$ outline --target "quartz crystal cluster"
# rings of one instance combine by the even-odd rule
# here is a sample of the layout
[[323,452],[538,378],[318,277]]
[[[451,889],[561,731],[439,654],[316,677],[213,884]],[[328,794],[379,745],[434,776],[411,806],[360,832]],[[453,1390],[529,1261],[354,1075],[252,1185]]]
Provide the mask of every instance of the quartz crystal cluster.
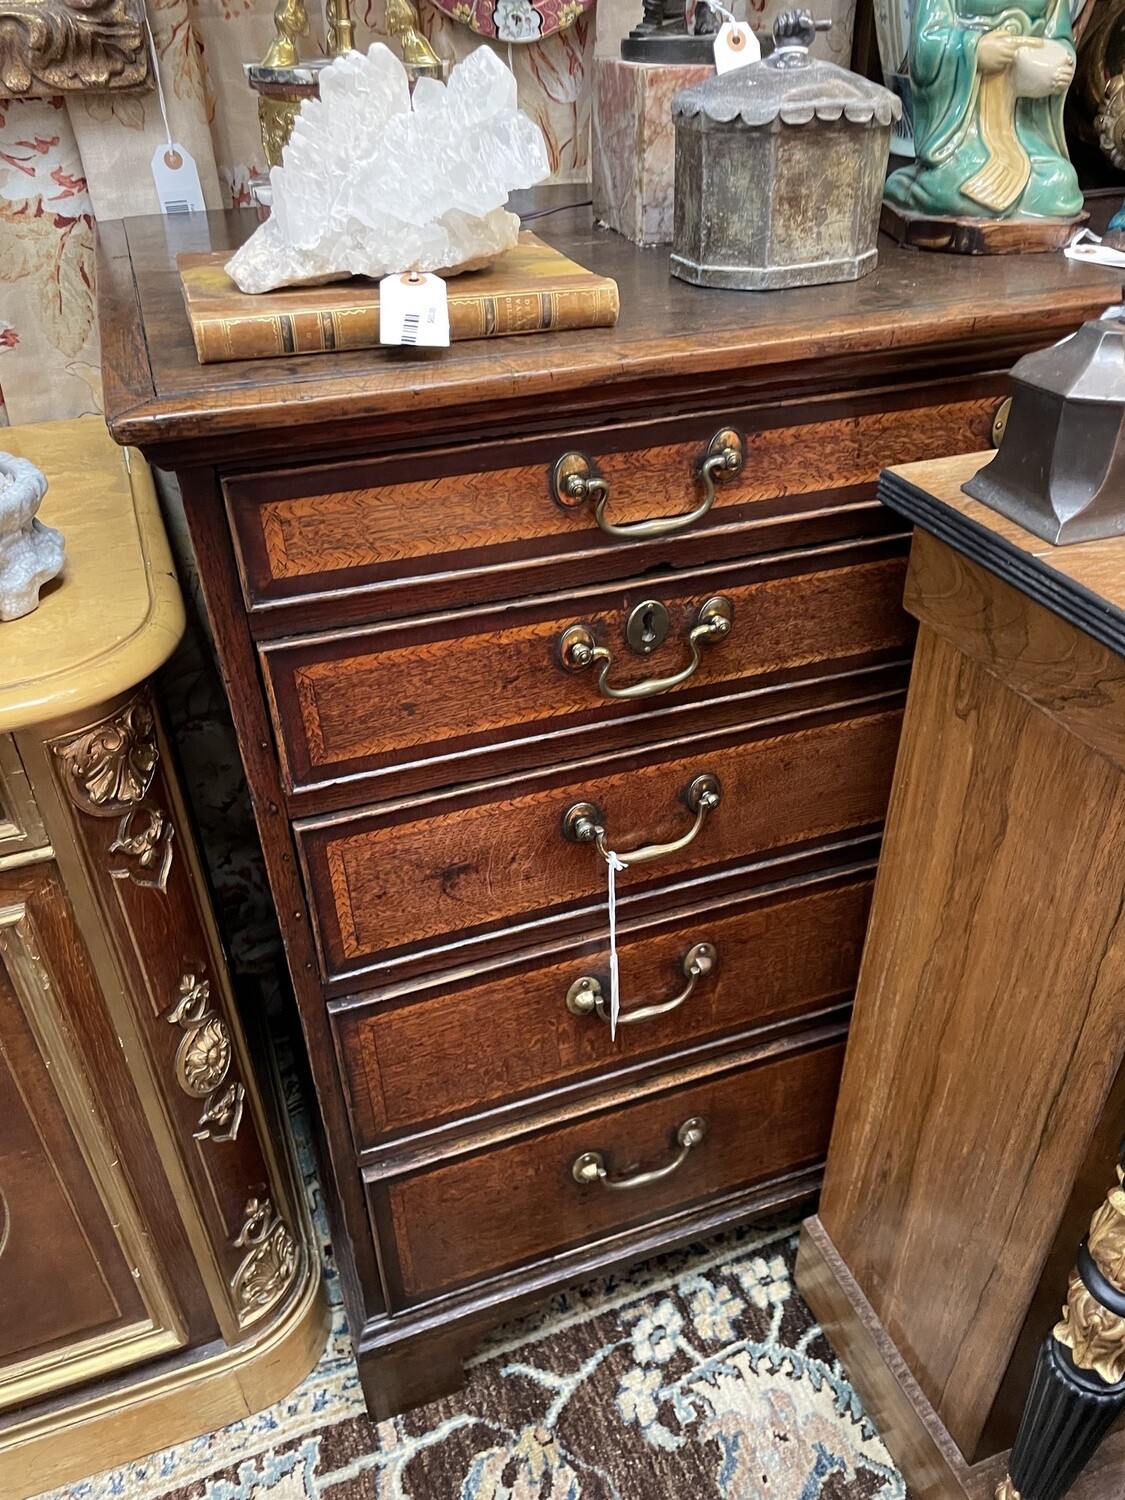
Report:
[[356,274],[376,278],[411,270],[450,273],[483,267],[516,243],[519,222],[504,206],[511,190],[535,185],[550,171],[541,130],[517,107],[516,80],[501,60],[483,45],[452,70],[448,84],[422,76],[411,91],[403,65],[385,45],[375,43],[367,54],[348,52],[320,73],[320,97],[304,103],[279,167],[272,168],[273,212],[226,265],[228,273],[243,292],[256,293],[286,285],[328,281]]

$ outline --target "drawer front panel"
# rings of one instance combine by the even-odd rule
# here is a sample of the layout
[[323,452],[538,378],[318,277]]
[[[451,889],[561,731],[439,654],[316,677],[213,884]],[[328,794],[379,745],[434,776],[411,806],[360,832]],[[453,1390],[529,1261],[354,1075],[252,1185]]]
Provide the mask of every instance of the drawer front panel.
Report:
[[[369,1188],[377,1217],[384,1196],[397,1250],[403,1296],[415,1300],[544,1256],[716,1195],[819,1163],[826,1155],[843,1054],[842,1041],[770,1060],[432,1168],[405,1179]],[[574,1162],[584,1153],[597,1151],[611,1177],[620,1178],[665,1167],[681,1152],[678,1130],[690,1118],[704,1121],[704,1138],[671,1174],[645,1186],[614,1191],[597,1182],[580,1184],[573,1175]]]
[[[379,811],[296,825],[326,978],[357,974],[397,955],[429,949],[423,968],[447,967],[454,938],[462,961],[471,958],[469,938],[488,938],[476,951],[509,951],[533,938],[526,925],[556,913],[605,902],[606,865],[593,843],[572,843],[563,834],[564,815],[578,802],[600,809],[609,845],[622,851],[680,839],[698,821],[698,834],[685,848],[637,866],[619,878],[619,896],[626,907],[630,896],[695,872],[750,862],[756,854],[878,825],[885,813],[902,712],[882,699],[865,711],[851,709],[785,726],[697,739],[601,759],[562,771],[529,775],[464,793],[411,801]],[[684,800],[693,781],[709,773],[721,782],[721,803],[700,821]]]
[[[508,767],[498,756],[510,745],[515,769],[586,754],[590,727],[614,725],[613,743],[636,743],[639,726],[649,726],[649,738],[668,735],[668,719],[686,706],[721,696],[728,722],[738,717],[737,691],[908,655],[914,625],[901,606],[905,571],[904,542],[895,538],[734,568],[699,570],[667,583],[645,579],[620,592],[601,589],[547,602],[445,615],[409,625],[382,625],[347,634],[276,643],[262,649],[263,668],[289,788],[355,799],[358,786],[388,773],[399,791],[407,774],[418,789],[467,779],[485,755],[492,775]],[[697,663],[688,680],[647,696],[620,702],[599,690],[600,660],[584,668],[564,665],[565,642],[584,627],[586,641],[612,655],[604,686],[614,691],[674,678]],[[690,640],[710,599],[725,598],[733,610],[728,632]],[[664,639],[646,653],[643,631]]]
[[[819,400],[652,423],[350,463],[225,476],[224,485],[248,604],[253,612],[326,594],[324,618],[369,618],[517,595],[572,579],[577,567],[586,580],[630,575],[663,560],[681,564],[688,539],[709,538],[697,556],[727,556],[875,530],[886,523],[873,501],[873,485],[882,466],[985,448],[1006,381],[1001,375],[834,401]],[[627,525],[689,513],[705,495],[700,470],[714,434],[730,427],[744,438],[742,472],[718,478],[710,513],[672,536],[640,540],[608,535],[598,527],[591,504],[562,505],[552,493],[553,466],[569,451],[585,452],[610,490],[604,516],[612,525]],[[815,515],[826,508],[852,507],[821,525]]]
[[[603,1010],[608,1007],[609,977],[604,933],[573,946],[562,960],[515,962],[466,984],[400,1004],[375,1001],[347,1006],[333,1018],[358,1148],[364,1150],[386,1135],[477,1112],[535,1092],[599,1074],[706,1038],[736,1033],[797,1016],[849,996],[854,988],[871,896],[872,878],[865,872],[839,881],[812,880],[796,891],[726,901],[716,908],[624,928],[618,934],[623,1019],[615,1043],[599,1008],[580,1009],[600,993]],[[686,994],[676,1008],[646,1017],[636,1013]]]

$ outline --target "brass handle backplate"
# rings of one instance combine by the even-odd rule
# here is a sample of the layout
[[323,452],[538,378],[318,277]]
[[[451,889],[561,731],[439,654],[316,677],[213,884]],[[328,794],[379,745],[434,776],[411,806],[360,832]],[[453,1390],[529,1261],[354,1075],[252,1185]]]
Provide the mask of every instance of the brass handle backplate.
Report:
[[[684,792],[686,804],[695,815],[695,821],[686,834],[676,840],[661,844],[646,845],[628,852],[615,851],[618,859],[626,868],[678,852],[690,845],[699,833],[709,813],[719,805],[722,793],[719,779],[709,772],[694,777]],[[603,814],[596,804],[583,801],[572,805],[563,815],[562,830],[568,841],[579,843],[593,843],[606,859],[609,853]]]
[[[711,943],[701,942],[693,945],[683,957],[682,968],[687,984],[679,993],[669,1000],[620,1012],[618,1025],[632,1024],[669,1013],[684,1004],[692,995],[699,979],[710,974],[717,960],[717,951]],[[575,981],[567,991],[566,1006],[571,1013],[579,1016],[594,1014],[608,1024],[610,1020],[610,1013],[604,1000],[601,982],[595,976],[583,976]]]
[[722,642],[732,630],[733,606],[725,597],[713,597],[701,606],[687,640],[691,655],[689,663],[677,673],[661,678],[653,678],[620,687],[613,686],[607,679],[615,658],[608,647],[597,644],[590,627],[584,624],[573,624],[563,631],[558,641],[559,658],[566,669],[577,672],[599,663],[598,690],[606,698],[618,700],[637,699],[665,692],[679,686],[691,678],[700,664],[702,646]]
[[705,1118],[692,1116],[680,1125],[676,1134],[676,1140],[680,1149],[672,1161],[663,1167],[627,1176],[617,1177],[610,1175],[601,1151],[582,1152],[572,1163],[572,1175],[577,1182],[583,1185],[599,1183],[607,1189],[624,1190],[648,1186],[667,1178],[680,1168],[692,1150],[700,1145],[705,1139],[707,1128]]
[[577,507],[593,501],[595,521],[606,534],[624,540],[642,540],[662,537],[689,528],[708,514],[715,500],[715,480],[722,476],[740,473],[744,462],[744,444],[741,434],[729,427],[717,431],[710,441],[700,469],[704,487],[703,499],[693,509],[682,514],[625,524],[616,524],[608,520],[605,513],[610,497],[610,482],[599,474],[592,459],[585,454],[575,451],[564,454],[555,464],[551,477],[552,492],[557,502],[568,507]]

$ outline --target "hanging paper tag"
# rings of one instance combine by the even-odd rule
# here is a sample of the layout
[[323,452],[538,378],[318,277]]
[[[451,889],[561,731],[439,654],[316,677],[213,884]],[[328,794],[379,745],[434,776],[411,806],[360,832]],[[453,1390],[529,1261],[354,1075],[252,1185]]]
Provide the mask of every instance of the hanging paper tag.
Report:
[[159,146],[152,157],[152,170],[162,214],[170,214],[204,211],[206,207],[196,165],[190,154],[178,142]]
[[1067,258],[1115,267],[1125,267],[1125,253],[1105,245],[1100,238],[1084,228],[1070,242],[1065,248],[1064,253]]
[[608,869],[609,970],[610,984],[610,1016],[611,1042],[615,1039],[620,1010],[620,995],[619,972],[616,936],[616,873],[627,868],[613,850],[604,851]]
[[436,275],[411,272],[383,278],[379,284],[380,343],[386,345],[444,347],[450,344],[450,334],[446,283]]
[[760,42],[748,24],[725,20],[715,37],[714,44],[715,65],[718,73],[723,74],[744,66],[761,58]]

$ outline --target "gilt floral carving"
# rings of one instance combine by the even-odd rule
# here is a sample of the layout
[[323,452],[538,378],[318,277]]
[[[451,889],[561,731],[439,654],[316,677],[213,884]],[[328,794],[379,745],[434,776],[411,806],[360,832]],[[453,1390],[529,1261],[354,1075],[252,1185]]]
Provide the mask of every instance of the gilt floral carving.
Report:
[[53,746],[67,790],[78,808],[98,816],[119,816],[140,804],[151,786],[159,756],[155,736],[155,722],[152,707],[144,696],[133,700],[117,713],[80,733],[55,742]]
[[299,1260],[296,1242],[288,1227],[274,1209],[270,1198],[250,1198],[246,1204],[243,1227],[233,1241],[234,1247],[247,1250],[232,1280],[232,1291],[240,1325],[246,1326],[257,1321],[279,1302],[291,1286],[298,1269]]
[[178,1084],[186,1095],[205,1101],[193,1138],[225,1142],[236,1140],[244,1109],[245,1087],[240,1081],[228,1079],[234,1052],[226,1020],[211,1006],[209,981],[187,972],[180,981],[178,998],[166,1014],[167,1022],[181,1027],[183,1034],[175,1054],[174,1067]]
[[12,96],[52,94],[72,90],[119,90],[151,87],[149,58],[146,43],[143,0],[0,0],[0,93]]
[[[1071,1275],[1062,1319],[1054,1329],[1054,1338],[1070,1350],[1075,1366],[1094,1371],[1108,1384],[1114,1385],[1125,1379],[1125,1319],[1102,1304],[1085,1285],[1076,1270]],[[1105,1278],[1117,1290],[1125,1294],[1125,1168],[1117,1166],[1118,1181],[1092,1219],[1087,1241],[1089,1254]]]

